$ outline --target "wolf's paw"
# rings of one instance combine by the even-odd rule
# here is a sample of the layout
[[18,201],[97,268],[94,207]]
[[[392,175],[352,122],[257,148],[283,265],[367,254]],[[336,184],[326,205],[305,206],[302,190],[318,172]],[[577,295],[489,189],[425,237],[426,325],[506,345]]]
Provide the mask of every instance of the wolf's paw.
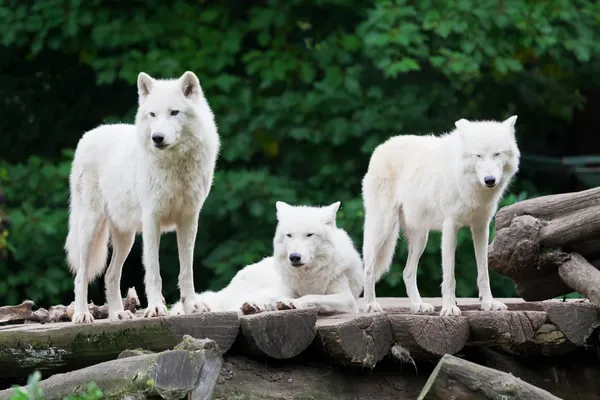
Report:
[[165,305],[163,304],[153,304],[155,305],[150,304],[148,308],[144,311],[144,318],[160,317],[168,315],[167,314],[167,310]]
[[204,302],[196,300],[192,300],[183,303],[183,307],[185,315],[186,314],[192,314],[209,312],[211,311],[210,309]]
[[435,311],[433,306],[429,304],[424,302],[419,302],[421,303],[415,303],[410,305],[410,309],[411,313],[427,313]]
[[376,302],[371,302],[373,303],[368,303],[360,310],[364,313],[371,313],[382,312],[383,310],[380,305]]
[[486,311],[502,311],[507,310],[507,306],[501,302],[493,300],[489,301],[482,301],[481,306],[481,310]]
[[276,309],[280,310],[301,309],[308,308],[308,306],[298,299],[281,299],[275,303]]
[[270,311],[275,309],[273,306],[267,303],[258,302],[252,301],[247,301],[242,305],[241,310],[244,315],[246,315],[258,313],[264,311]]
[[443,306],[440,312],[440,316],[461,316],[461,310],[457,307],[459,306],[453,305],[455,306]]
[[72,317],[72,322],[75,324],[93,323],[94,319],[91,313],[87,312],[75,312]]
[[122,311],[111,312],[109,315],[109,320],[111,321],[126,320],[130,320],[135,318],[134,314],[128,310],[120,310]]

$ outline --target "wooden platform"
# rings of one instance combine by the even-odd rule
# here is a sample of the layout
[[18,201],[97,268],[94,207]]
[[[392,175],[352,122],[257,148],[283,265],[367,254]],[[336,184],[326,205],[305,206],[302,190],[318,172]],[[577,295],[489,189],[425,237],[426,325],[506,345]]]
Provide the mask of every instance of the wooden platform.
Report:
[[371,369],[387,355],[409,362],[416,360],[434,360],[446,354],[455,354],[466,348],[477,346],[499,346],[515,354],[540,355],[553,355],[566,354],[585,345],[600,322],[598,310],[588,302],[579,300],[563,301],[526,302],[521,299],[499,299],[509,306],[509,311],[482,312],[478,310],[478,299],[462,298],[458,302],[464,315],[458,317],[440,317],[441,298],[424,299],[436,307],[435,313],[415,315],[408,312],[408,300],[401,298],[379,298],[384,312],[373,314],[349,314],[317,316],[315,309],[266,312],[240,317],[235,313],[210,313],[150,319],[138,318],[128,321],[113,322],[98,320],[92,324],[76,325],[69,322],[60,323],[8,325],[0,326],[0,377],[22,377],[36,369],[49,371],[70,370],[113,359],[123,350],[141,348],[153,351],[161,351],[172,348],[186,334],[199,338],[209,338],[216,341],[222,353],[227,353],[237,340],[236,352],[252,356],[259,355],[281,360],[294,358],[308,349],[322,353],[335,365],[353,365]]

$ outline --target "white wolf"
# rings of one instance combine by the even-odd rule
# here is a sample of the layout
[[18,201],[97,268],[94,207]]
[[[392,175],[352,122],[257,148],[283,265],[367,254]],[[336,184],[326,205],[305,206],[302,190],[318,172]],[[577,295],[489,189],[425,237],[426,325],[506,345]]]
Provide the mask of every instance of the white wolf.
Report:
[[[276,202],[278,224],[273,242],[275,255],[265,258],[257,263],[246,266],[236,274],[228,286],[217,292],[207,291],[197,295],[197,300],[209,311],[240,311],[245,302],[256,310],[277,310],[277,302],[283,303],[285,307],[299,309],[315,307],[322,313],[335,313],[358,312],[357,299],[362,291],[364,275],[360,256],[347,233],[342,229],[336,227],[336,214],[341,202],[324,207],[292,206],[282,202]],[[170,314],[181,314],[185,312],[180,301],[170,309]]]
[[389,269],[401,227],[408,241],[409,251],[403,276],[412,312],[432,312],[434,308],[429,304],[423,302],[418,291],[416,270],[427,241],[430,230],[442,231],[442,307],[440,315],[461,315],[456,303],[454,267],[457,232],[461,227],[469,225],[472,231],[478,274],[477,280],[482,310],[504,310],[507,306],[493,299],[489,281],[487,254],[490,221],[497,209],[498,203],[510,180],[518,170],[520,154],[516,143],[514,127],[517,116],[512,116],[503,122],[491,121],[472,122],[464,119],[455,122],[456,130],[439,137],[410,135],[393,137],[380,145],[373,152],[367,172],[362,182],[365,213],[363,253],[367,283],[364,290],[365,312],[382,311],[375,298],[375,283]]
[[204,311],[195,297],[192,265],[199,213],[210,191],[220,144],[214,117],[195,74],[188,71],[177,80],[157,80],[142,72],[138,77],[139,106],[134,125],[125,124],[103,125],[84,134],[77,147],[70,177],[70,206],[69,231],[65,246],[71,270],[75,273],[75,311],[71,321],[75,323],[94,322],[87,306],[87,285],[105,269],[109,234],[112,242],[113,254],[105,277],[106,293],[110,319],[130,319],[134,316],[123,308],[120,290],[120,283],[122,266],[133,245],[136,233],[142,232],[145,275],[145,286],[148,302],[144,317],[164,316],[168,313],[162,295],[162,282],[159,269],[159,245],[161,233],[176,230],[180,263],[179,284],[182,303],[186,313]]

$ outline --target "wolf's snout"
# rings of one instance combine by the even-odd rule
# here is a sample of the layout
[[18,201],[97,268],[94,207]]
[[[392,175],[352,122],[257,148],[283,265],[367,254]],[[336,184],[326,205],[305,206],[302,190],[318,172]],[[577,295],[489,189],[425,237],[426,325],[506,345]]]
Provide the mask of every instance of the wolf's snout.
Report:
[[151,137],[153,142],[158,145],[162,144],[164,141],[164,134],[160,133],[153,133]]
[[496,182],[496,178],[493,176],[487,176],[485,177],[484,178],[484,182],[486,186],[491,187],[495,186]]
[[289,259],[290,261],[293,265],[300,264],[301,262],[302,257],[301,254],[297,253],[292,253],[289,255]]

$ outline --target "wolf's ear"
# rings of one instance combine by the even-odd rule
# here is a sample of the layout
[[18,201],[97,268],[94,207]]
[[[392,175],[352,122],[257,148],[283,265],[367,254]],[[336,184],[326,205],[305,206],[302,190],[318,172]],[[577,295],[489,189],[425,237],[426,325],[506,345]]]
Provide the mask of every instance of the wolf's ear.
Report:
[[325,217],[325,222],[326,224],[336,226],[336,215],[341,203],[338,201],[326,207],[324,207]]
[[155,80],[150,76],[144,72],[140,72],[138,76],[137,82],[138,88],[138,92],[140,104],[150,93],[154,85]]
[[277,201],[276,203],[277,217],[278,221],[281,217],[281,215],[287,211],[291,210],[291,208],[293,207],[286,203],[281,201]]
[[185,97],[189,98],[193,97],[197,95],[202,92],[200,85],[199,79],[197,77],[194,73],[190,71],[186,71],[180,79],[181,83],[181,89]]
[[517,115],[513,115],[504,121],[502,123],[510,128],[514,128],[517,119]]
[[466,119],[463,118],[455,122],[455,125],[458,130],[462,130],[468,127],[468,126],[472,123]]

